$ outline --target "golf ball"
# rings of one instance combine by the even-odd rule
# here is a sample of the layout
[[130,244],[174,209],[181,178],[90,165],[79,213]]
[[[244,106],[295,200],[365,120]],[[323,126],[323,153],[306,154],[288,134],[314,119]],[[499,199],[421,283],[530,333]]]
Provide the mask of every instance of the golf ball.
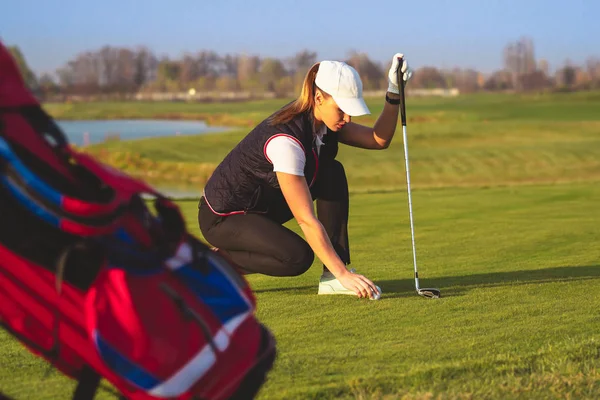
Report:
[[370,300],[379,300],[381,296],[381,288],[378,286],[376,286],[378,293],[376,293],[374,297]]

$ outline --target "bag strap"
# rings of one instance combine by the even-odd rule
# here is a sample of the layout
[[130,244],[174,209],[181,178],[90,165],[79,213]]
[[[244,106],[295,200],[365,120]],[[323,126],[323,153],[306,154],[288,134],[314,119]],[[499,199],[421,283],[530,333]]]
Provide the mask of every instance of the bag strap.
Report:
[[96,393],[100,383],[101,377],[95,370],[86,365],[83,368],[80,375],[75,389],[73,395],[72,400],[90,400],[94,399]]
[[67,156],[64,150],[68,148],[67,139],[51,117],[43,111],[38,104],[33,105],[10,107],[0,107],[0,135],[5,138],[10,142],[18,145],[35,155],[53,169],[57,171],[66,178],[74,181],[74,177],[66,167]]

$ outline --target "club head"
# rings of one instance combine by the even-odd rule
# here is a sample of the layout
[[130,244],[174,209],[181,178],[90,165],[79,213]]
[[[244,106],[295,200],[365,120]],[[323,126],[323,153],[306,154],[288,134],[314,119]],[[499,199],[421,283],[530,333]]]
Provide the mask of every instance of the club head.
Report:
[[440,298],[441,296],[440,290],[435,288],[422,288],[417,291],[417,293],[421,296],[428,298]]

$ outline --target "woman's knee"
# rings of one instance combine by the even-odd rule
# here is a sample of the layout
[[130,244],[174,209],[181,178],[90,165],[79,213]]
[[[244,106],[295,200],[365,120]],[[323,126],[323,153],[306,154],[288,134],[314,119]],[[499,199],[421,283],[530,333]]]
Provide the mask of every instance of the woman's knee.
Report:
[[304,245],[298,246],[293,251],[289,253],[285,260],[283,260],[286,265],[285,267],[286,271],[289,271],[289,276],[296,276],[300,275],[304,273],[310,268],[313,263],[314,259],[314,252],[306,242],[304,242]]
[[207,211],[199,208],[198,215],[198,224],[200,231],[204,238],[204,240],[213,246],[216,246],[212,239],[210,231],[213,224],[211,220],[212,215],[207,215]]

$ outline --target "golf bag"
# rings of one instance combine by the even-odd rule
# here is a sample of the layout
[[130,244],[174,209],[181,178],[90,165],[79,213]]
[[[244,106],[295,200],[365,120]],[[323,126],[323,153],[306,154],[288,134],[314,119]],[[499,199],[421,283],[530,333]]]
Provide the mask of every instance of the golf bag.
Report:
[[229,262],[187,232],[183,218],[175,204],[146,184],[98,162],[92,157],[71,148],[61,131],[25,87],[14,62],[0,42],[0,324],[35,354],[44,358],[63,373],[79,381],[73,398],[93,398],[102,377],[108,380],[124,397],[132,399],[205,399],[252,398],[260,388],[275,359],[275,343],[271,334],[255,317],[255,298],[246,281]]

